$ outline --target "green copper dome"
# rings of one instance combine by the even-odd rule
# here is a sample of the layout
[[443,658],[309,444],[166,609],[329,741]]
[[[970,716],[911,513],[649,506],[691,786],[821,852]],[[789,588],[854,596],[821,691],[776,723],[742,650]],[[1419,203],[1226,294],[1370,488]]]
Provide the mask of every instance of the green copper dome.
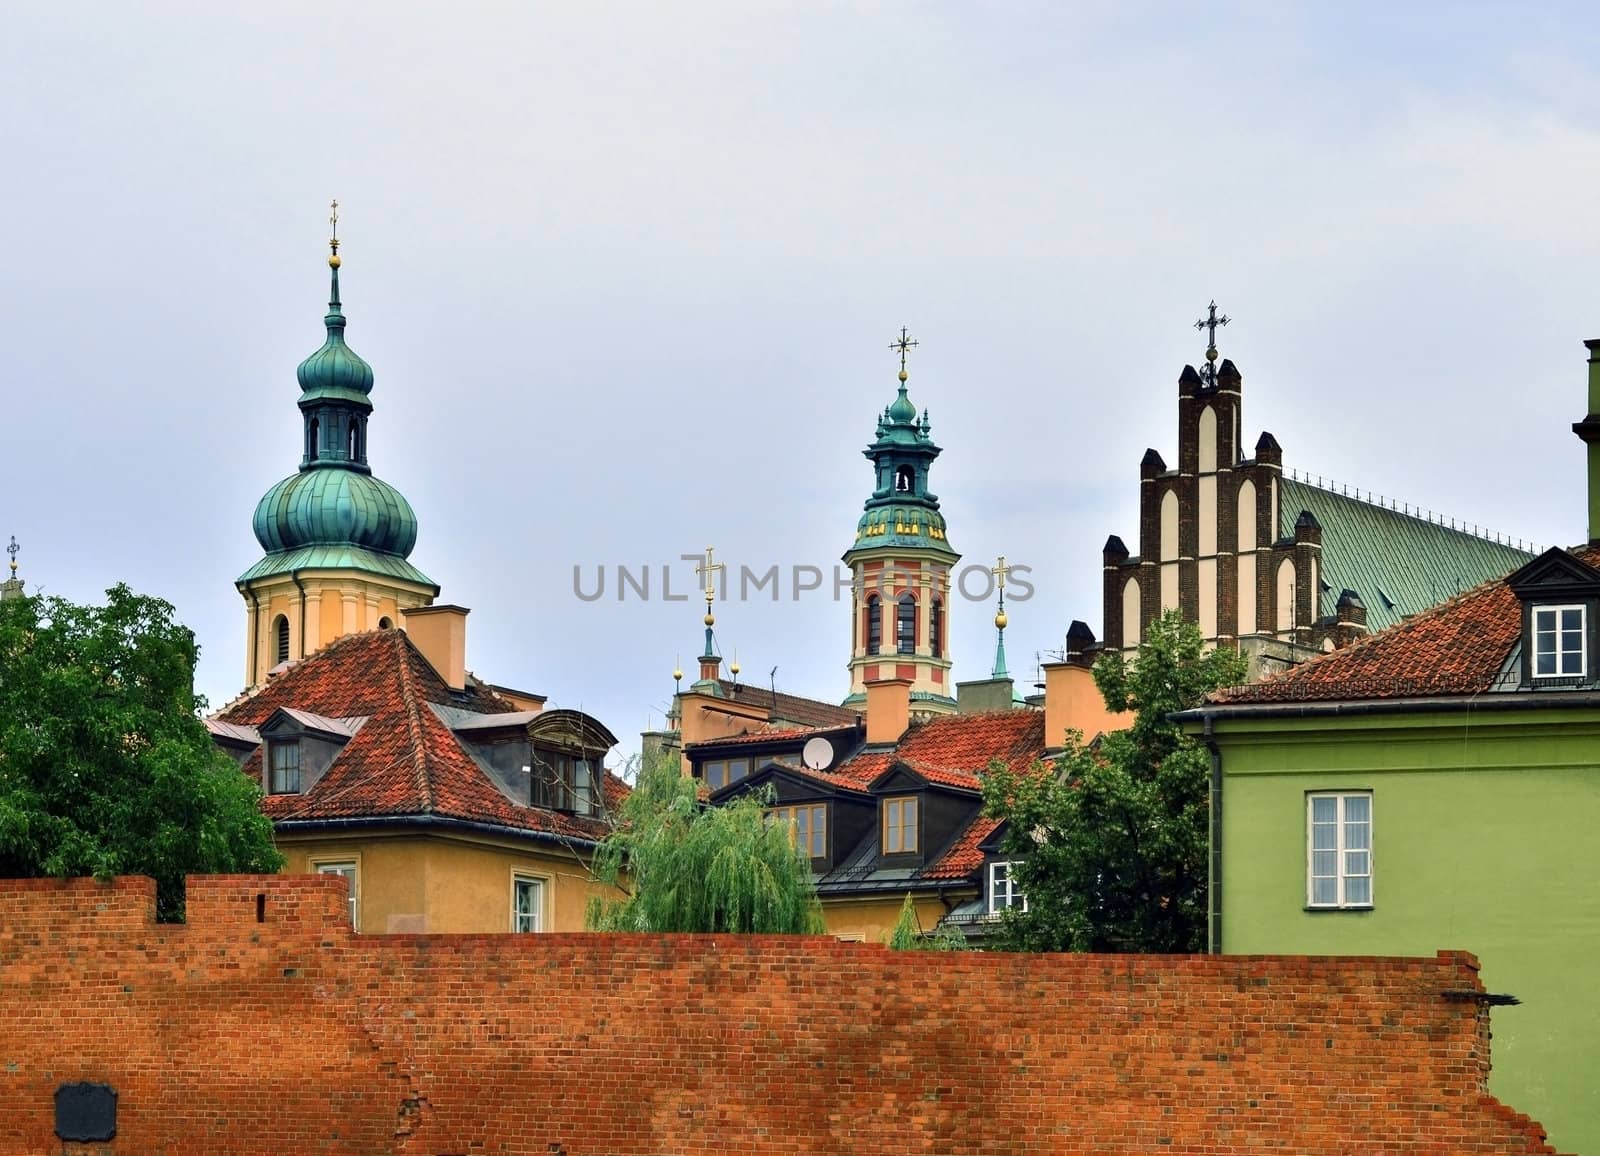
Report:
[[931,439],[931,423],[925,410],[920,417],[907,393],[906,373],[902,370],[896,399],[879,414],[874,441],[863,453],[874,463],[875,485],[859,520],[855,542],[845,557],[848,561],[856,551],[886,547],[918,548],[955,559],[959,557],[947,541],[945,520],[939,509],[939,498],[928,489],[929,469],[941,450]]
[[375,382],[372,367],[346,344],[344,335],[346,320],[342,312],[339,292],[338,265],[333,265],[329,311],[325,317],[326,336],[324,344],[297,367],[297,379],[303,392],[299,402],[302,408],[320,401],[338,400],[371,409],[368,396]]
[[406,499],[393,487],[367,473],[341,468],[312,468],[290,476],[272,487],[259,502],[253,518],[253,530],[263,549],[269,553],[295,550],[305,546],[357,546],[406,558],[415,546],[418,527],[416,516]]
[[405,560],[417,542],[418,522],[412,507],[395,488],[373,476],[367,459],[367,425],[373,406],[368,395],[375,379],[371,366],[344,344],[345,319],[339,299],[339,258],[335,247],[324,345],[299,365],[296,376],[302,391],[298,403],[304,422],[303,456],[297,473],[278,482],[260,499],[253,517],[253,531],[265,554],[239,581],[310,568],[361,570],[433,586],[432,581]]

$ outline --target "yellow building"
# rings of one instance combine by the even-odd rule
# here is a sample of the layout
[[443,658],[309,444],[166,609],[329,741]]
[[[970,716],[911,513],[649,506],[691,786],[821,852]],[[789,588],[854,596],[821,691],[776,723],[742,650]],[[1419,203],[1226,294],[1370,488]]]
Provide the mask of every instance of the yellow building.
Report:
[[615,894],[590,876],[589,860],[627,788],[602,766],[616,738],[596,720],[577,711],[545,711],[543,697],[483,683],[466,670],[466,608],[436,603],[439,587],[407,560],[417,538],[417,519],[402,494],[372,475],[366,451],[373,369],[345,344],[336,239],[325,343],[298,370],[304,437],[299,470],[270,489],[255,509],[254,529],[265,555],[236,582],[246,605],[246,693],[209,721],[214,740],[260,781],[288,871],[339,874],[350,883],[352,923],[365,932],[580,931],[590,897]]

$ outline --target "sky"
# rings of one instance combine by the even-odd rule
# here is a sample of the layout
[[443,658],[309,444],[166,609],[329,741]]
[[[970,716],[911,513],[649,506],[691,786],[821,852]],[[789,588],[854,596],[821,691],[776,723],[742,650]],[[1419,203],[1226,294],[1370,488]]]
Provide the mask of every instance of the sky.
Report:
[[[0,201],[7,227],[0,291],[4,447],[0,539],[15,534],[28,588],[88,601],[117,581],[170,600],[202,645],[196,687],[219,707],[243,688],[246,614],[233,580],[261,556],[249,524],[258,497],[299,464],[296,364],[322,343],[328,200],[339,198],[347,340],[376,369],[369,461],[416,508],[421,532],[411,559],[470,615],[467,663],[478,675],[599,716],[631,751],[668,708],[675,660],[694,678],[703,605],[662,599],[663,567],[675,598],[696,584],[687,555],[711,543],[734,569],[780,567],[785,589],[718,604],[718,643],[751,683],[834,700],[847,693],[848,601],[788,589],[797,565],[832,575],[873,482],[863,450],[894,391],[900,326],[916,337],[909,386],[944,451],[930,477],[965,565],[1024,564],[1033,596],[1009,604],[1008,655],[1022,684],[1077,617],[1101,632],[1100,551],[1108,533],[1136,542],[1139,461],[1147,446],[1175,459],[1177,375],[1205,351],[1193,324],[1213,298],[1231,320],[1218,345],[1243,373],[1245,444],[1272,430],[1290,466],[1546,546],[1586,538],[1584,452],[1569,427],[1586,412],[1584,338],[1600,337],[1600,24],[1582,4],[706,3],[10,4],[0,54]],[[956,601],[950,628],[957,680],[988,676],[993,604]],[[650,598],[617,597],[617,567],[650,571]]]

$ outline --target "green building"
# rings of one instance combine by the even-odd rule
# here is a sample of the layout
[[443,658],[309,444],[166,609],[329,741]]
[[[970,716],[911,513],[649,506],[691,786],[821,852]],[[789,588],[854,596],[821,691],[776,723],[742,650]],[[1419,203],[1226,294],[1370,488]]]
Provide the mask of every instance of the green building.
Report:
[[1590,542],[1572,550],[1551,549],[1512,573],[1269,681],[1222,692],[1184,719],[1210,746],[1214,760],[1211,950],[1244,954],[1419,955],[1454,947],[1478,954],[1486,989],[1521,1001],[1494,1013],[1493,1095],[1544,1123],[1562,1151],[1600,1152],[1600,721],[1600,341],[1590,341],[1589,416],[1573,428],[1589,445]]

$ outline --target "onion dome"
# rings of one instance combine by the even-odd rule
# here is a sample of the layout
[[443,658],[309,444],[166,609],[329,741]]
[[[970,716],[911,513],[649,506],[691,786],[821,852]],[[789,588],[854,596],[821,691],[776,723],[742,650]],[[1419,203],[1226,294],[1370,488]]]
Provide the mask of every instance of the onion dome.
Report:
[[291,551],[310,546],[356,546],[405,558],[415,546],[418,529],[417,517],[406,499],[393,487],[370,474],[347,469],[307,469],[278,482],[261,498],[253,517],[253,529],[258,542],[267,553]]

